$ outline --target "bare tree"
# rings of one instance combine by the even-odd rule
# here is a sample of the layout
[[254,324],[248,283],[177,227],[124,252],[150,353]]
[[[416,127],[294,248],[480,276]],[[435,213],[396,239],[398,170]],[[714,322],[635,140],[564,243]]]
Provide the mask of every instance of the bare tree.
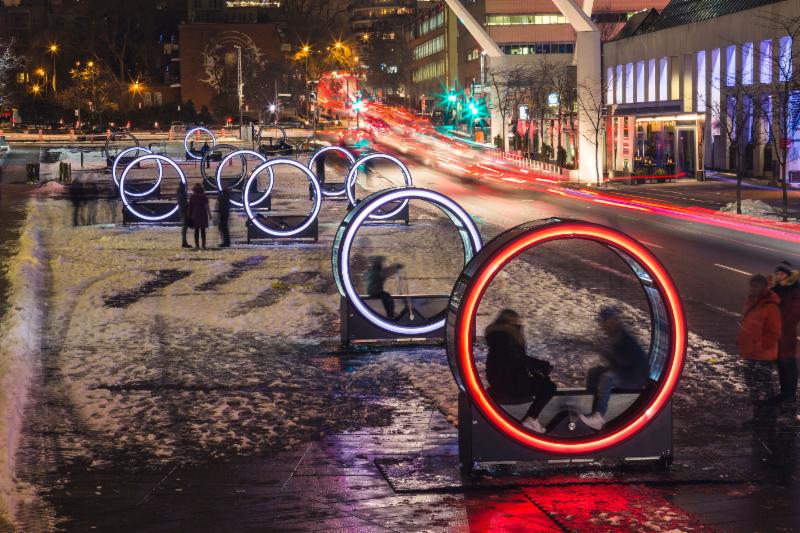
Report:
[[720,88],[711,88],[720,90],[721,96],[718,101],[711,101],[706,103],[711,112],[712,126],[712,135],[715,130],[719,131],[725,140],[736,169],[736,199],[737,213],[741,214],[742,190],[742,183],[747,171],[747,155],[762,140],[757,128],[760,105],[758,93],[750,86],[736,84],[732,87],[726,87],[724,91]]
[[10,95],[8,80],[12,73],[21,63],[21,59],[13,53],[12,43],[0,43],[0,109],[9,101]]
[[490,68],[487,72],[487,76],[489,84],[493,91],[493,95],[491,107],[499,113],[502,121],[501,128],[501,135],[504,152],[509,146],[507,131],[508,131],[508,121],[513,111],[513,105],[518,99],[517,90],[523,77],[522,75],[523,67],[513,67],[511,68]]
[[[577,106],[583,118],[585,116],[591,126],[591,133],[581,131],[581,135],[588,141],[594,144],[595,150],[595,163],[596,184],[599,188],[602,180],[600,162],[601,137],[607,126],[608,115],[607,108],[608,102],[604,103],[605,96],[608,92],[603,89],[601,84],[601,94],[597,94],[597,87],[591,84],[581,83],[578,88],[577,93]],[[611,80],[606,80],[606,84],[611,83]]]
[[768,142],[773,148],[774,157],[778,164],[778,179],[782,188],[782,216],[784,221],[788,220],[788,163],[792,153],[792,144],[800,129],[800,69],[796,68],[800,63],[800,49],[794,43],[800,42],[800,17],[789,17],[775,15],[765,17],[760,23],[779,36],[779,47],[771,52],[771,80],[766,83],[762,78],[762,87],[765,97],[756,99],[761,120],[765,123],[764,133]]

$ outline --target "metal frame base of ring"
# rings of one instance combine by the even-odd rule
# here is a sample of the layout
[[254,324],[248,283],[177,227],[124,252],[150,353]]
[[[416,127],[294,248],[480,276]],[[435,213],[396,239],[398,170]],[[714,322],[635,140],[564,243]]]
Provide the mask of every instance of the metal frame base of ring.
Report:
[[455,202],[443,194],[426,189],[410,187],[398,187],[377,192],[367,197],[346,215],[336,233],[332,253],[332,267],[335,281],[340,294],[345,301],[342,305],[342,339],[346,344],[357,340],[371,341],[423,342],[441,340],[445,321],[447,296],[398,295],[411,304],[411,308],[400,312],[400,321],[389,321],[376,310],[375,302],[358,294],[350,275],[350,257],[354,241],[359,228],[368,220],[371,214],[383,206],[394,202],[416,200],[426,201],[438,207],[455,225],[463,245],[465,263],[469,262],[482,246],[480,234],[470,216]]
[[217,146],[216,137],[213,132],[209,129],[205,127],[201,126],[197,126],[188,130],[184,138],[184,143],[185,154],[187,157],[187,161],[193,160],[196,161],[201,161],[203,157],[189,151],[189,147],[190,137],[196,132],[204,132],[210,136],[212,141],[211,146]]
[[[651,459],[668,468],[672,458],[671,397],[676,389],[684,364],[687,339],[686,320],[677,288],[666,270],[654,255],[637,241],[618,231],[601,225],[574,220],[553,219],[524,224],[503,233],[487,244],[462,272],[451,296],[447,321],[447,350],[450,366],[460,391],[459,410],[459,442],[462,465],[469,468],[476,462],[525,461],[564,459],[626,458]],[[579,421],[576,410],[591,411],[591,395],[585,390],[558,391],[539,418],[547,428],[546,434],[533,433],[521,426],[518,415],[512,415],[509,406],[500,406],[487,391],[478,373],[473,354],[477,311],[482,297],[496,275],[517,256],[543,243],[571,239],[586,240],[597,243],[616,253],[630,268],[642,287],[651,314],[650,377],[648,385],[640,391],[615,391],[620,408],[601,431],[595,432]]]
[[[308,239],[318,240],[318,218],[321,207],[322,198],[319,184],[314,173],[309,170],[306,166],[292,159],[276,158],[267,161],[255,169],[250,175],[243,189],[243,203],[247,216],[248,242],[254,239],[289,240]],[[261,172],[266,171],[270,172],[270,186],[267,191],[267,195],[271,192],[273,184],[272,168],[279,165],[289,166],[301,171],[305,175],[314,191],[314,203],[310,212],[307,216],[297,215],[265,215],[254,211],[255,204],[250,197],[250,188]]]

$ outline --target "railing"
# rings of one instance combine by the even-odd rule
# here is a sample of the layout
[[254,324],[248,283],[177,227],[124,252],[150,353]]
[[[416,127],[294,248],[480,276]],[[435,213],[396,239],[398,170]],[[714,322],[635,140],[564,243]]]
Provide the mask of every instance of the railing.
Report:
[[556,175],[560,178],[564,177],[565,169],[555,164],[539,161],[514,152],[507,152],[497,149],[487,149],[488,153],[494,157],[509,161],[524,169],[527,168]]

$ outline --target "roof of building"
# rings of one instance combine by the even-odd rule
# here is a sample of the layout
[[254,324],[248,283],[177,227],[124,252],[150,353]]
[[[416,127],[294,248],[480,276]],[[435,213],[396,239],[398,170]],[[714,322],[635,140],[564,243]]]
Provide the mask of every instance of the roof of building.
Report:
[[625,38],[636,34],[642,26],[646,27],[652,24],[659,16],[658,11],[654,8],[642,10],[633,14],[630,19],[628,19],[626,23],[614,37],[614,40]]
[[[659,16],[650,21],[642,21],[634,31],[626,36],[652,32],[707,20],[775,3],[781,2],[786,0],[672,0],[661,12]],[[630,23],[636,16],[629,21]]]

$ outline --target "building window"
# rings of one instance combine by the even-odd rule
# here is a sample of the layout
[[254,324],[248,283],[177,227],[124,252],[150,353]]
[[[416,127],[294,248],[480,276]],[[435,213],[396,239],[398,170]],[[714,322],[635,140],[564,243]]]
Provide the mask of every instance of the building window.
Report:
[[469,61],[477,60],[480,56],[480,49],[476,48],[471,50],[467,53],[466,60]]
[[785,36],[780,38],[779,43],[779,82],[785,82],[791,80],[792,76],[792,36]]
[[514,44],[499,46],[505,54],[512,55],[552,54],[570,54],[574,53],[575,43],[560,43],[557,42],[553,43]]
[[657,73],[656,68],[656,59],[649,59],[648,72],[649,76],[648,83],[648,96],[647,100],[650,102],[654,102],[657,98],[656,93],[656,77]]
[[499,15],[491,14],[486,16],[486,25],[490,26],[499,25],[534,25],[567,24],[566,16],[559,14],[532,14],[510,15]]
[[753,82],[753,42],[749,43],[744,43],[742,46],[742,79],[741,83],[744,85],[751,85]]
[[636,68],[636,102],[645,102],[645,61],[638,61]]
[[698,51],[696,59],[697,65],[697,79],[696,102],[696,106],[697,112],[705,112],[706,108],[706,51]]
[[759,83],[768,84],[772,82],[772,39],[762,40],[760,44],[759,67]]
[[606,104],[611,105],[614,101],[614,71],[613,67],[608,67],[607,71],[606,88]]
[[619,104],[623,103],[623,65],[617,65],[616,70],[616,103]]
[[443,35],[440,35],[413,48],[413,59],[418,60],[444,50],[445,44],[445,39]]
[[627,63],[625,69],[625,103],[633,103],[634,99],[634,68],[633,63]]
[[711,89],[712,130],[712,135],[720,135],[721,133],[719,118],[721,90],[721,75],[720,48],[711,50]]
[[444,12],[439,12],[434,15],[421,21],[417,26],[417,35],[422,36],[435,30],[442,27],[444,24]]
[[444,59],[442,59],[425,65],[420,68],[413,71],[412,74],[412,82],[417,83],[433,79],[439,79],[445,77],[446,63]]
[[736,83],[737,76],[736,75],[736,45],[731,45],[726,48],[726,85],[729,87],[733,87]]
[[726,112],[726,116],[727,126],[726,130],[730,132],[732,140],[736,140],[736,134],[737,130],[736,125],[736,96],[727,96]]
[[753,98],[750,94],[744,95],[742,104],[743,106],[742,114],[743,122],[743,130],[744,140],[747,145],[753,142],[754,105]]

